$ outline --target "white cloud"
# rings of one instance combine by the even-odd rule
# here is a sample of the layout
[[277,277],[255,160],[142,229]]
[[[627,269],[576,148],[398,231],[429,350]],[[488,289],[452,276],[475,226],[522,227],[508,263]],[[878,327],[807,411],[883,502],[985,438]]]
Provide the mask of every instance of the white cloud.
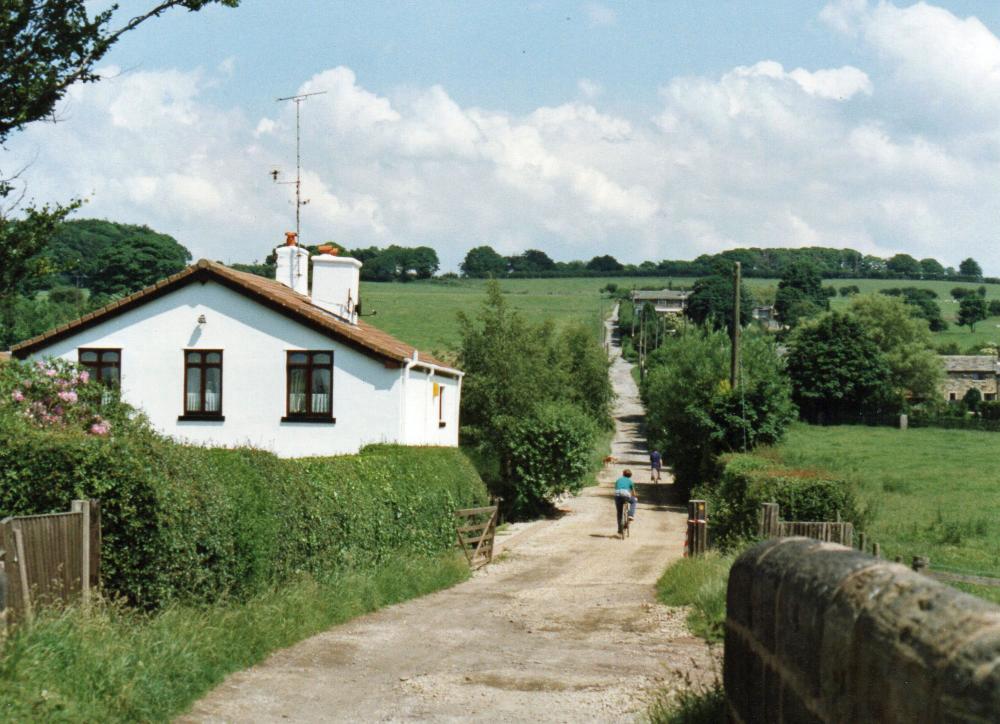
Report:
[[614,9],[597,2],[589,2],[584,7],[584,11],[589,23],[591,27],[605,26],[612,25],[617,21],[617,14]]
[[[878,51],[874,67],[787,68],[771,60],[740,66],[714,77],[679,77],[665,80],[654,119],[612,112],[596,104],[600,89],[581,79],[577,99],[520,113],[461,105],[443,86],[409,88],[387,95],[372,91],[347,67],[330,68],[302,82],[300,92],[327,91],[306,101],[303,112],[303,229],[306,241],[335,240],[353,246],[390,243],[433,245],[452,269],[470,246],[490,242],[505,253],[536,246],[565,259],[611,253],[625,260],[685,258],[735,245],[831,245],[887,255],[900,250],[952,264],[971,253],[994,273],[1000,270],[1000,251],[991,244],[995,229],[993,190],[1000,187],[1000,127],[988,127],[976,106],[955,105],[955,122],[926,127],[900,111],[898,89],[884,78],[906,78],[915,108],[938,97],[949,76],[961,95],[962,73],[977,71],[982,82],[989,78],[989,62],[964,62],[924,72],[912,36],[926,39],[928,16],[947,29],[936,40],[959,57],[978,26],[923,4],[910,8],[842,2],[824,9],[823,20]],[[4,165],[31,160],[29,193],[42,201],[89,195],[83,214],[149,225],[174,235],[198,256],[235,260],[261,259],[293,223],[292,188],[273,184],[267,172],[280,167],[286,179],[294,169],[294,107],[276,105],[272,117],[252,118],[211,101],[208,90],[224,81],[225,68],[210,72],[140,71],[73,88],[59,124],[35,124],[13,138]],[[976,42],[985,54],[999,41],[991,35]]]

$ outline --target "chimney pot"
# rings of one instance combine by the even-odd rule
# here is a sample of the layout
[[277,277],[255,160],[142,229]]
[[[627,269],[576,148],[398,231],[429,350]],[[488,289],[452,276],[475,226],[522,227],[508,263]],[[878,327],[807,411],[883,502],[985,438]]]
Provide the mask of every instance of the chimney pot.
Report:
[[286,239],[285,244],[288,246],[297,246],[297,233],[289,231],[290,232],[285,232]]

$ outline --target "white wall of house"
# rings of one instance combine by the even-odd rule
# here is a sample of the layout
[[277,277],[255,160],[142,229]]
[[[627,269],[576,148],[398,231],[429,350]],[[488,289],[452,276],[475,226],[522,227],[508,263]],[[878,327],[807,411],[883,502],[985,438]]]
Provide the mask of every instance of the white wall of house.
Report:
[[406,370],[403,442],[412,445],[431,445],[458,446],[458,437],[460,392],[460,380],[452,376],[446,376],[419,366],[411,366]]
[[[429,410],[420,413],[420,399],[429,396],[428,374],[411,369],[412,383],[407,389],[404,419],[403,369],[387,368],[384,363],[296,322],[214,282],[195,282],[46,347],[33,357],[60,357],[76,362],[79,347],[120,348],[122,397],[144,411],[157,429],[177,439],[200,444],[224,446],[253,445],[286,457],[354,453],[366,444],[385,442],[457,445],[458,395],[456,379],[433,376],[444,387],[450,416],[444,428],[437,426],[436,407],[429,425]],[[288,350],[334,350],[333,401],[334,424],[280,421],[286,414],[286,354]],[[184,377],[183,351],[193,349],[223,349],[222,421],[177,421],[183,413]],[[199,315],[205,315],[205,324],[198,324]]]

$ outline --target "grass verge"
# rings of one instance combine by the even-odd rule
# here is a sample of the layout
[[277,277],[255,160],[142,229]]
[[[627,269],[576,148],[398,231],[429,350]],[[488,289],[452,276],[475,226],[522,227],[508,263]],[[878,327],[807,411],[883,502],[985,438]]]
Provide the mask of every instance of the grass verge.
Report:
[[362,614],[453,585],[469,576],[465,561],[450,555],[434,558],[395,558],[369,570],[340,573],[322,580],[305,577],[242,602],[198,607],[172,606],[151,617],[108,605],[97,605],[89,614],[74,608],[41,614],[34,623],[17,629],[0,647],[0,721],[165,721],[182,712],[232,672],[250,667],[273,651]]
[[736,555],[725,555],[711,551],[702,558],[684,558],[670,565],[656,583],[658,600],[668,606],[691,606],[687,622],[692,632],[710,643],[718,643],[723,640],[726,603],[726,588],[730,568]]
[[675,694],[664,691],[657,694],[647,710],[646,715],[650,724],[723,724],[727,721],[725,695],[720,682],[716,681],[713,685],[701,690],[683,690]]

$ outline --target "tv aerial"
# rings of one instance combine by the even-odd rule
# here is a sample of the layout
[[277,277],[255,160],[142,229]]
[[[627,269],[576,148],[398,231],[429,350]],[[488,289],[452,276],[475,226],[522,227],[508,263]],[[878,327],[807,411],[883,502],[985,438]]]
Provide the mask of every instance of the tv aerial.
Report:
[[295,185],[295,228],[297,241],[301,244],[300,221],[301,208],[309,203],[309,199],[303,200],[301,196],[301,144],[300,121],[300,111],[302,102],[309,97],[325,94],[325,91],[319,91],[275,99],[278,102],[291,101],[295,103],[296,112],[296,175],[294,180],[286,181],[279,180],[281,171],[274,167],[269,173],[274,183],[281,185]]

